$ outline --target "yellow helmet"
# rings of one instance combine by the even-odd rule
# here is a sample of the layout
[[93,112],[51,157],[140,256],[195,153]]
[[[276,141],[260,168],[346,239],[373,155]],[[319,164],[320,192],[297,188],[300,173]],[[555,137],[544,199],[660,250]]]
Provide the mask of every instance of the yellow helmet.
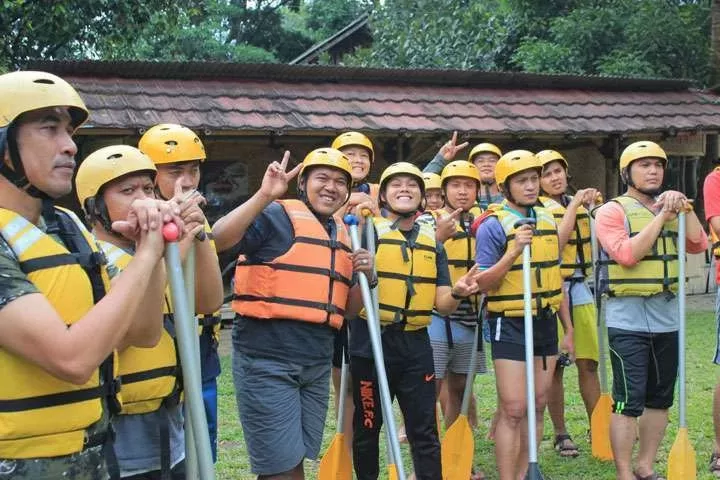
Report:
[[150,158],[134,147],[127,145],[115,145],[102,148],[92,153],[83,161],[78,169],[75,181],[77,196],[80,204],[85,210],[86,199],[96,196],[103,186],[116,179],[132,173],[142,173],[147,174],[154,178],[157,170]]
[[338,150],[333,148],[320,148],[312,151],[305,157],[298,177],[302,177],[308,167],[323,166],[338,169],[347,175],[349,184],[352,183],[352,170],[349,159],[344,154]]
[[544,150],[539,152],[535,155],[543,168],[548,164],[554,161],[560,161],[564,166],[565,170],[568,170],[569,166],[567,160],[558,152],[554,150]]
[[403,174],[415,177],[419,184],[421,190],[424,191],[425,187],[425,183],[423,178],[423,174],[417,166],[408,162],[396,162],[387,167],[381,174],[379,185],[379,190],[383,192],[384,185],[390,178],[396,175]]
[[498,185],[504,184],[509,177],[520,172],[531,169],[535,169],[541,171],[542,167],[540,162],[536,156],[531,152],[526,150],[513,150],[503,155],[496,164],[495,171],[495,177]]
[[197,161],[205,161],[206,155],[204,145],[196,134],[188,128],[177,124],[161,124],[151,127],[141,138],[138,145],[139,150],[146,154],[156,165],[180,162]]
[[478,154],[483,153],[490,153],[494,154],[498,156],[498,158],[502,156],[501,150],[495,145],[491,143],[480,143],[473,148],[470,152],[468,157],[468,161],[472,162],[474,157]]
[[64,106],[68,107],[75,129],[87,120],[89,113],[83,101],[75,89],[64,80],[52,74],[34,71],[17,71],[9,73],[0,76],[0,128],[7,127],[23,113],[43,108]]
[[475,165],[465,160],[456,160],[447,164],[442,171],[441,176],[441,184],[443,188],[447,181],[451,178],[459,177],[470,178],[476,181],[479,189],[481,182],[479,172]]
[[331,147],[335,149],[340,150],[345,147],[354,146],[358,146],[363,147],[369,150],[371,163],[374,163],[374,152],[373,145],[369,138],[363,134],[358,132],[344,132],[333,140]]
[[423,173],[423,178],[425,186],[425,190],[434,189],[442,189],[442,181],[441,176],[435,173]]
[[643,158],[658,158],[662,160],[665,165],[667,165],[667,157],[666,153],[658,144],[651,141],[639,141],[631,144],[624,149],[620,157],[619,167],[621,171],[629,166],[634,161]]

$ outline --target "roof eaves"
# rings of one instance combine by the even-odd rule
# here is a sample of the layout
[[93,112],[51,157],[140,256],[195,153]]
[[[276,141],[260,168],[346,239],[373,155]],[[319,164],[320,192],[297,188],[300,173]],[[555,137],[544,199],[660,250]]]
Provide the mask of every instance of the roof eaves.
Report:
[[317,43],[289,62],[290,65],[300,64],[305,63],[320,54],[332,48],[368,24],[369,13],[367,12],[362,15],[333,35]]

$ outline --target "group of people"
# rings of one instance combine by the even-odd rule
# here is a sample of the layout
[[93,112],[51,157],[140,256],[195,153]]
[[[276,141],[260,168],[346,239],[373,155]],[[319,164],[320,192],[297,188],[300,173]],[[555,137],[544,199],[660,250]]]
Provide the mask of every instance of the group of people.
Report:
[[[237,255],[233,289],[232,371],[240,419],[252,471],[261,479],[304,479],[303,460],[320,454],[332,382],[336,400],[346,397],[345,431],[351,445],[354,470],[358,480],[379,478],[379,437],[383,423],[377,373],[359,275],[377,291],[381,342],[390,395],[397,400],[405,423],[398,434],[409,442],[416,479],[440,480],[442,473],[437,404],[447,428],[459,417],[467,376],[488,372],[485,352],[477,351],[477,367],[471,368],[474,345],[489,344],[495,378],[497,407],[489,426],[500,480],[522,480],[528,468],[528,437],[522,252],[530,246],[536,424],[534,435],[542,439],[544,411],[550,411],[557,454],[571,458],[581,454],[565,426],[563,370],[574,361],[588,421],[600,396],[597,312],[593,288],[603,292],[613,373],[610,437],[618,480],[655,480],[654,462],[672,407],[678,360],[677,310],[678,242],[685,240],[688,254],[707,250],[708,237],[684,194],[662,189],[668,158],[662,147],[648,140],[628,145],[619,158],[624,194],[603,203],[595,187],[568,193],[569,163],[557,150],[503,152],[490,142],[472,147],[465,161],[455,159],[469,144],[458,144],[456,133],[422,171],[413,163],[397,162],[384,169],[377,184],[368,181],[376,155],[371,139],[359,132],[343,132],[329,146],[313,150],[295,167],[289,168],[290,152],[268,166],[256,194],[210,226],[203,213],[204,198],[197,190],[206,154],[201,140],[187,127],[165,123],[148,129],[137,145],[109,145],[88,155],[76,171],[74,133],[90,114],[72,85],[43,71],[0,74],[0,474],[0,479],[185,479],[182,378],[164,262],[163,225],[173,222],[181,229],[180,252],[184,258],[193,247],[196,255],[195,308],[200,339],[205,407],[215,455],[217,415],[217,336],[223,287],[216,253]],[[719,169],[705,179],[705,213],[720,257],[720,173]],[[375,241],[354,248],[342,217],[349,212],[374,225]],[[86,219],[53,204],[74,188]],[[352,378],[346,391],[340,391],[340,368],[346,358]],[[715,395],[714,419],[720,440],[720,386]],[[677,215],[687,211],[686,237],[679,239]],[[716,442],[710,470],[720,473],[720,441]],[[478,422],[473,394],[468,417],[473,428]],[[297,195],[288,199],[289,184],[297,180]],[[598,253],[591,250],[592,231],[600,244]],[[637,440],[641,444],[633,467],[632,450]],[[470,480],[485,477],[474,469]]]

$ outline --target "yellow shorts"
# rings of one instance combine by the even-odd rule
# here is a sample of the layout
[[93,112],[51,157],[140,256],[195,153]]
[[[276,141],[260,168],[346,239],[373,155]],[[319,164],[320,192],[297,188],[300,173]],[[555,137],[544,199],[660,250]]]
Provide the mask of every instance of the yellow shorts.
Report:
[[[595,305],[592,303],[573,306],[572,312],[574,331],[574,344],[577,359],[589,359],[597,362],[599,358],[599,353],[597,327],[597,318]],[[558,318],[558,341],[561,342],[564,335],[564,331]]]

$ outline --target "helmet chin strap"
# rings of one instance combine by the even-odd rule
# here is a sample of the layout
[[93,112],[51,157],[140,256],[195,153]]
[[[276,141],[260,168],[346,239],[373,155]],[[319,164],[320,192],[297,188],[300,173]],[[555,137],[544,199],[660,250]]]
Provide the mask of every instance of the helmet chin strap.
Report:
[[[9,127],[0,129],[0,174],[9,180],[12,184],[32,197],[42,199],[44,204],[46,200],[52,202],[53,198],[30,183],[25,174],[24,168],[21,161],[18,147],[14,134],[14,125]],[[12,169],[5,163],[4,158],[5,148],[7,148],[12,166]]]

